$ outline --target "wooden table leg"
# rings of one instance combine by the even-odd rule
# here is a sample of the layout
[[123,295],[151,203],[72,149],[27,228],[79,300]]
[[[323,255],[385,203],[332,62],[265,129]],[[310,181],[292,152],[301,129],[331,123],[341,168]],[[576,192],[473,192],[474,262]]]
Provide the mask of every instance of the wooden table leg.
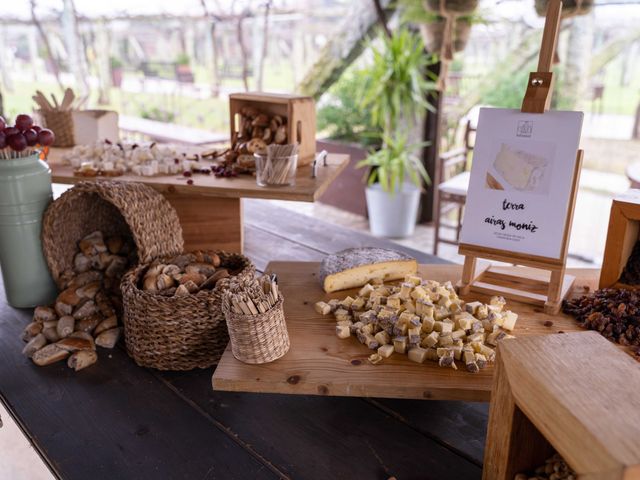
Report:
[[165,197],[177,211],[183,231],[183,236],[185,243],[185,251],[204,249],[221,250],[241,253],[243,249],[243,229],[242,198],[226,198],[201,195],[191,195],[164,193]]

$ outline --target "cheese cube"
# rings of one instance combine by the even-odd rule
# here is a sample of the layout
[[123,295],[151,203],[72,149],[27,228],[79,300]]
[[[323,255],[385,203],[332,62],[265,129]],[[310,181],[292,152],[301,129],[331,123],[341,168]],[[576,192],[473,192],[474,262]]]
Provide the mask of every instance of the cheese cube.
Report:
[[488,309],[487,305],[482,304],[484,305],[479,306],[476,311],[475,313],[475,317],[481,320],[487,318],[488,316]]
[[507,330],[512,331],[515,327],[516,322],[518,317],[518,315],[511,311],[506,311],[503,315],[503,323],[502,327]]
[[422,343],[428,347],[435,347],[438,343],[439,337],[439,333],[436,331],[434,331],[428,335],[424,338]]
[[400,297],[395,294],[394,295],[387,297],[387,299],[386,304],[396,309],[400,309],[401,305],[401,301]]
[[415,286],[417,286],[421,284],[422,280],[419,276],[413,275],[407,275],[404,280],[406,281],[404,282],[410,283]]
[[435,322],[435,320],[431,317],[427,317],[423,316],[422,321],[422,331],[427,334],[432,332],[434,328]]
[[376,334],[374,338],[380,345],[384,345],[389,344],[390,340],[390,338],[389,334],[385,331],[381,331]]
[[365,333],[365,340],[364,344],[370,349],[376,349],[380,346],[377,340],[372,335],[368,334]]
[[400,290],[398,296],[402,299],[409,299],[414,285],[411,283],[405,282],[400,285]]
[[323,315],[327,315],[332,312],[331,311],[331,307],[328,303],[321,301],[320,301],[315,304],[315,311],[320,314]]
[[350,328],[353,324],[353,322],[349,320],[345,320],[343,321],[339,321],[337,322],[337,326],[345,327],[349,327]]
[[454,340],[464,338],[466,335],[466,331],[462,329],[459,329],[452,332],[451,335]]
[[393,339],[393,344],[395,352],[402,354],[405,354],[407,349],[408,340],[406,336],[398,336]]
[[426,356],[427,360],[434,361],[438,361],[439,358],[437,354],[437,350],[434,348],[426,348],[427,352]]
[[383,361],[383,357],[376,353],[374,353],[368,357],[369,362],[375,365]]
[[421,339],[420,335],[421,329],[421,327],[414,327],[408,329],[409,343],[415,344],[419,344]]
[[411,293],[411,298],[415,300],[416,302],[419,300],[427,298],[427,293],[425,289],[421,286],[416,286]]
[[394,349],[394,345],[388,344],[379,347],[377,351],[380,356],[384,358],[388,358],[392,355],[395,350]]
[[351,304],[351,309],[354,310],[361,310],[363,309],[366,302],[364,297],[358,297],[358,298],[354,300]]
[[348,309],[354,301],[354,300],[352,297],[348,296],[340,302],[343,308]]
[[447,308],[440,306],[438,306],[435,311],[434,314],[434,318],[439,321],[443,320],[447,318],[451,315],[451,313]]
[[337,325],[336,328],[336,333],[339,338],[344,339],[350,337],[351,333],[349,326],[345,326]]
[[453,344],[453,340],[451,334],[441,334],[438,339],[438,345],[441,347],[445,347],[452,346]]
[[361,297],[369,297],[374,290],[374,287],[370,284],[368,283],[365,285],[359,290],[358,295]]
[[485,356],[484,355],[479,353],[475,353],[475,359],[478,366],[481,369],[485,368],[487,364],[487,360]]
[[455,315],[455,322],[458,329],[466,330],[470,330],[472,325],[476,320],[469,312],[463,312]]
[[426,360],[427,354],[427,350],[423,348],[419,347],[412,347],[408,352],[408,354],[409,360],[413,361],[417,363],[422,363]]
[[466,311],[472,315],[476,315],[477,309],[483,305],[482,303],[483,302],[476,301],[472,302],[466,303],[465,307]]

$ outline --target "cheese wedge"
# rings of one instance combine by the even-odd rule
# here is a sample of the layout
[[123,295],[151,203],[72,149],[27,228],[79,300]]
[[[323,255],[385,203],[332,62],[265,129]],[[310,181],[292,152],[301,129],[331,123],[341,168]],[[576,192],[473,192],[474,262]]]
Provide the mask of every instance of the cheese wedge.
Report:
[[408,275],[414,275],[417,271],[417,260],[403,253],[387,249],[368,247],[343,250],[335,254],[329,255],[323,260],[320,270],[320,277],[324,290],[328,293],[351,288],[361,287],[375,279],[387,281],[403,279]]

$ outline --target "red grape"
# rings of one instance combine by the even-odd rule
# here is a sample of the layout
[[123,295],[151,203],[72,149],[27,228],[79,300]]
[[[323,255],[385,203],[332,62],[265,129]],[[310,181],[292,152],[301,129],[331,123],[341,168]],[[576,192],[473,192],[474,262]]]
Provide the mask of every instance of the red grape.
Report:
[[42,129],[38,134],[38,143],[44,146],[50,146],[54,143],[55,139],[55,135],[54,134],[51,130],[47,129]]
[[4,132],[7,137],[14,134],[19,133],[20,133],[20,130],[15,127],[10,127],[12,126],[4,128]]
[[5,119],[1,116],[0,117],[0,131],[4,130],[5,129],[7,124],[6,123]]
[[30,129],[34,123],[32,118],[28,115],[24,114],[19,114],[16,118],[15,125],[19,130],[24,131]]
[[33,130],[37,133],[39,133],[42,129],[41,127],[37,125],[34,125],[30,128]]
[[31,129],[30,129],[23,131],[23,134],[27,142],[28,147],[29,146],[35,146],[38,141],[38,134],[35,130]]
[[3,131],[0,131],[0,149],[5,148],[7,144],[6,143],[6,136]]
[[22,133],[17,133],[7,137],[6,141],[10,148],[18,152],[24,150],[27,146],[27,141],[25,137]]

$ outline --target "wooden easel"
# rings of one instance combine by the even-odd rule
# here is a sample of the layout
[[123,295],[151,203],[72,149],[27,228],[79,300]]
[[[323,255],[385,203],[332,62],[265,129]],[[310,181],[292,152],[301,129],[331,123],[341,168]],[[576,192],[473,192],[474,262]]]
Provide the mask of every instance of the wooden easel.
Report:
[[[515,253],[503,250],[460,243],[459,254],[465,256],[462,278],[458,285],[460,294],[466,294],[472,291],[481,293],[501,295],[519,301],[544,307],[545,313],[556,314],[559,310],[563,299],[569,291],[576,277],[565,274],[567,253],[583,154],[583,150],[578,150],[573,176],[568,208],[565,224],[560,258],[553,258]],[[537,71],[530,74],[521,112],[542,114],[549,109],[552,95],[554,78],[551,68],[556,48],[560,24],[562,5],[561,0],[551,0],[548,6]],[[488,265],[478,268],[478,258],[505,262],[550,272],[550,276],[525,269],[517,275],[501,273],[498,268],[493,269]]]

